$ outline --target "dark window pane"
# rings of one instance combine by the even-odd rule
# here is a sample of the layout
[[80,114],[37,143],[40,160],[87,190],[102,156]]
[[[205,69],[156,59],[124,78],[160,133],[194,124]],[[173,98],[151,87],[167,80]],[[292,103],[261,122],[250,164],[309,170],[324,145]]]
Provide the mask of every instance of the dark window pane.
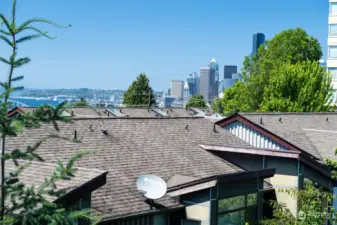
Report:
[[230,198],[224,199],[218,201],[218,211],[219,213],[224,212],[231,210],[235,210],[236,209],[245,207],[245,197],[244,195],[242,196],[238,196]]
[[245,210],[240,210],[242,211],[237,211],[230,213],[219,215],[218,216],[218,225],[245,225]]
[[257,194],[255,193],[251,194],[248,194],[247,197],[247,206],[249,206],[256,205],[257,203]]

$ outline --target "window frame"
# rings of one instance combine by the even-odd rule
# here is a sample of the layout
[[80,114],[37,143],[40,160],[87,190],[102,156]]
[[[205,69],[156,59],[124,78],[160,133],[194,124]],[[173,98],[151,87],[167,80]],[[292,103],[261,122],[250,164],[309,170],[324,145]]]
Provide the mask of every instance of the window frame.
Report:
[[[247,210],[250,209],[254,209],[254,207],[257,213],[258,205],[258,193],[256,192],[249,192],[251,193],[246,193],[241,195],[233,196],[226,198],[221,199],[217,199],[217,225],[219,216],[228,214],[239,211],[244,211],[244,216],[245,216],[244,220],[247,221]],[[244,206],[229,210],[219,212],[219,201],[233,198],[240,197],[240,196],[244,196]],[[255,204],[249,204],[248,206],[248,195],[253,195],[251,194],[255,194],[255,198],[256,200]]]
[[[337,59],[337,46],[335,45],[331,45],[333,46],[328,46],[328,58],[331,59]],[[336,49],[336,57],[331,57],[331,52],[329,51],[333,48],[334,49]]]
[[[329,36],[337,36],[337,24],[333,23],[334,24],[329,24]],[[331,26],[336,26],[336,33],[334,34],[331,33]]]
[[331,75],[332,82],[333,81],[337,81],[337,67],[330,67],[329,66],[328,71]]
[[336,13],[334,14],[332,12],[332,6],[335,5],[337,7],[337,2],[330,2],[329,13],[329,15],[333,15],[337,15],[337,8],[336,9]]

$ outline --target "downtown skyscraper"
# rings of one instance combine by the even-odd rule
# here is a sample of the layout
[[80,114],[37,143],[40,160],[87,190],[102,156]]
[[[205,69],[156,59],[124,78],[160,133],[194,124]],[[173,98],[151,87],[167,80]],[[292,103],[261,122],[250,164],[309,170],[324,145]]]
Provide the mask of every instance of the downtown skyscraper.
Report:
[[257,52],[260,46],[261,45],[265,43],[265,34],[261,33],[255,33],[253,36],[253,42],[252,51],[252,55],[250,56],[254,56]]
[[224,79],[232,79],[232,74],[237,74],[237,66],[233,65],[225,65],[224,68]]
[[201,67],[200,70],[200,77],[199,88],[200,94],[202,94],[206,102],[211,103],[216,98],[218,94],[219,78],[219,66],[216,60],[217,59],[212,59],[209,64],[208,67]]

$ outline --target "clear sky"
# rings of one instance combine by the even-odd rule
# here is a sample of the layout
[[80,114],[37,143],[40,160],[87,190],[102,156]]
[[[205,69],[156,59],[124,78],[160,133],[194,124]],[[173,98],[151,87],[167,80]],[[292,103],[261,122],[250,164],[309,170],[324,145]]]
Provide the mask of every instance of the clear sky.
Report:
[[[283,0],[279,1],[263,0],[168,0],[30,0],[18,0],[18,21],[33,17],[43,17],[54,20],[62,24],[72,24],[71,28],[62,30],[46,26],[41,27],[58,36],[56,40],[38,40],[22,45],[19,50],[20,55],[31,57],[32,61],[29,65],[17,71],[17,75],[25,75],[25,80],[22,84],[30,88],[78,88],[83,87],[109,89],[126,89],[140,72],[146,72],[155,90],[167,90],[171,79],[185,79],[189,73],[195,71],[199,73],[200,66],[206,66],[212,58],[216,58],[220,64],[220,77],[223,77],[223,64],[232,64],[241,66],[245,55],[249,55],[252,50],[252,34],[256,32],[264,32],[268,39],[277,33],[285,29],[299,27],[306,29],[308,33],[318,38],[325,53],[326,49],[328,24],[328,0]],[[0,12],[9,15],[11,0],[1,0]],[[7,47],[0,42],[0,56],[8,55]],[[8,69],[0,65],[0,79],[5,78]]]

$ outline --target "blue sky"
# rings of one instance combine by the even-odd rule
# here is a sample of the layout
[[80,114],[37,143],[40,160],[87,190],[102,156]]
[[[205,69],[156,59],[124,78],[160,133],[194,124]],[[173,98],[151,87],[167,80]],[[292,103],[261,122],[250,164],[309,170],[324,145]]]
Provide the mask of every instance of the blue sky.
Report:
[[[212,58],[216,58],[220,64],[220,77],[223,77],[223,64],[232,64],[241,66],[245,55],[251,54],[252,46],[252,34],[256,32],[264,32],[268,39],[284,29],[299,27],[306,29],[308,33],[318,38],[325,53],[327,40],[328,0],[284,0],[280,1],[260,0],[215,0],[211,1],[201,0],[172,0],[168,1],[158,0],[52,0],[18,0],[18,21],[33,17],[42,17],[54,20],[62,24],[72,24],[71,28],[62,30],[43,25],[42,29],[58,36],[56,40],[51,40],[40,39],[20,46],[19,55],[28,56],[33,60],[29,65],[17,71],[17,75],[25,75],[25,79],[22,84],[30,88],[78,88],[83,87],[109,89],[126,89],[140,72],[147,72],[154,90],[167,90],[171,79],[185,79],[189,73],[195,71],[199,73],[200,66],[205,66]],[[11,0],[1,0],[0,12],[9,15]],[[0,42],[0,55],[5,57],[9,53],[6,46]],[[7,68],[0,64],[0,79],[5,79],[7,72]]]

